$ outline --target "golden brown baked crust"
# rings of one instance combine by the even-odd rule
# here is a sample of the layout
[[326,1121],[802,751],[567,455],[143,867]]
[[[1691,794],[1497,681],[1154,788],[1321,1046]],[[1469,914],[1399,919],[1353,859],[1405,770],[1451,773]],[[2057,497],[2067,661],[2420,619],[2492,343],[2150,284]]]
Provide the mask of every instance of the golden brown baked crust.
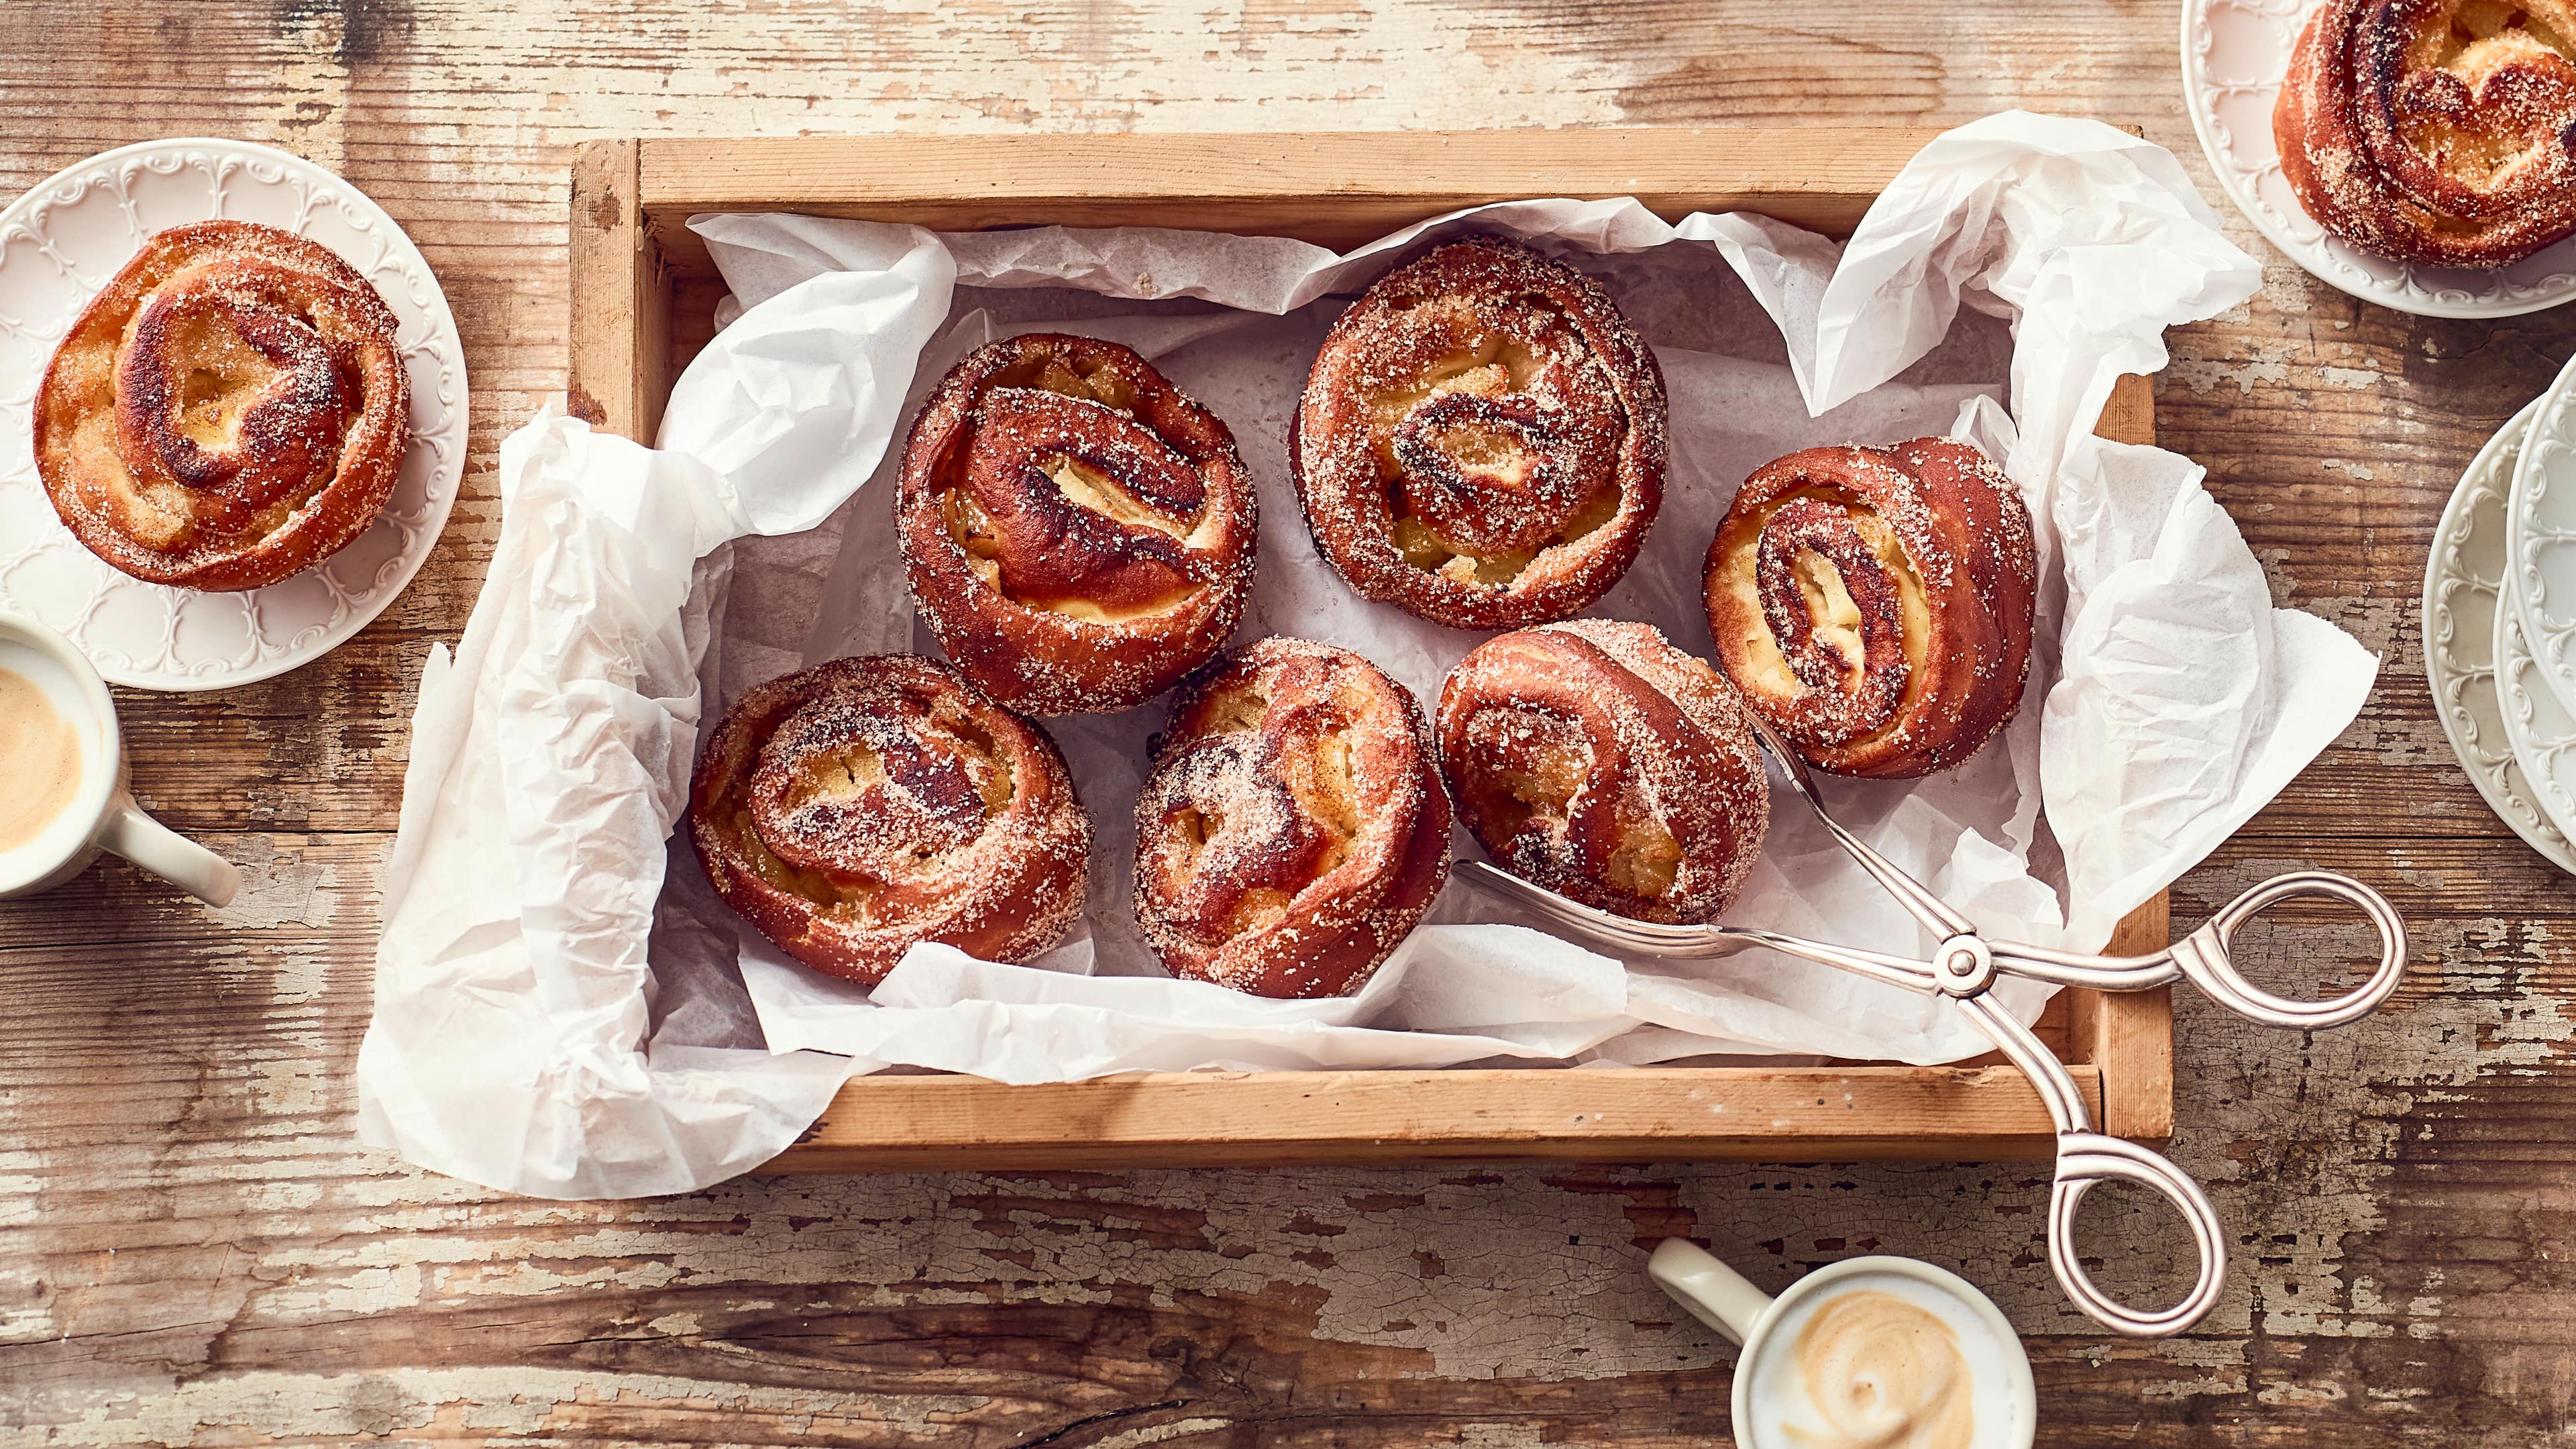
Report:
[[1317,548],[1358,594],[1460,628],[1516,628],[1567,616],[1594,602],[1632,565],[1660,505],[1667,460],[1665,391],[1658,364],[1615,305],[1590,278],[1519,243],[1488,235],[1447,244],[1384,276],[1335,322],[1313,366],[1291,434],[1291,467]]
[[1152,749],[1153,763],[1136,807],[1136,912],[1147,938],[1172,972],[1269,998],[1339,996],[1358,989],[1412,929],[1446,880],[1451,816],[1418,705],[1407,690],[1355,653],[1308,641],[1271,637],[1212,667],[1189,684]]
[[1741,488],[1706,556],[1705,600],[1720,665],[1748,702],[1815,766],[1837,773],[1887,778],[1914,777],[1955,767],[1967,759],[2013,717],[2026,675],[2036,591],[2034,536],[2026,507],[2011,482],[1973,444],[1928,437],[1884,448],[1824,447],[1793,453],[1758,469]]
[[390,309],[366,280],[325,247],[282,230],[241,221],[211,220],[155,233],[80,314],[52,356],[34,410],[34,455],[47,492],[65,525],[98,557],[137,579],[204,590],[250,589],[281,581],[330,557],[366,530],[392,494],[409,438],[409,389]]
[[1042,715],[1125,710],[1163,691],[1220,652],[1241,617],[1255,565],[1255,494],[1229,430],[1126,347],[1092,338],[1029,333],[980,347],[946,376],[914,422],[903,462],[897,508],[908,580],[921,613],[958,669],[1012,708]]
[[2310,216],[2326,230],[2362,250],[2427,265],[2489,269],[2510,264],[2576,231],[2576,46],[2576,6],[2557,0],[2323,0],[2298,39],[2273,117],[2284,174]]
[[940,941],[987,960],[1022,962],[1060,941],[1082,910],[1091,827],[1059,752],[1041,728],[1007,711],[939,660],[900,655],[844,658],[748,690],[711,736],[694,774],[690,807],[691,838],[717,894],[796,960],[830,974],[873,986],[915,942]]
[[1707,664],[1678,650],[1650,625],[1580,619],[1503,635],[1469,653],[1443,683],[1437,725],[1441,761],[1461,820],[1497,863],[1517,876],[1602,910],[1649,921],[1696,924],[1715,920],[1733,903],[1760,850],[1769,818],[1767,775],[1735,690]]

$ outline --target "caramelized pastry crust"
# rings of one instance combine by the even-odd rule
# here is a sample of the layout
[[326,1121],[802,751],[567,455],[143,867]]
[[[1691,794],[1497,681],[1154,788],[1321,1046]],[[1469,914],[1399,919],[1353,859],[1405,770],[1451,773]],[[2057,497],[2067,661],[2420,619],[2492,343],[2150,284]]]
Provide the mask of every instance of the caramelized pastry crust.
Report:
[[902,465],[898,510],[908,581],[925,620],[959,669],[1011,708],[1042,715],[1126,709],[1155,696],[1219,653],[1239,620],[1255,569],[1255,495],[1229,430],[1125,346],[1086,337],[1030,333],[980,347],[947,375],[915,420]]
[[1967,759],[2012,718],[2025,680],[2036,591],[2034,536],[2027,508],[2009,480],[1976,447],[1955,438],[1924,438],[1884,448],[1828,447],[1805,450],[1768,463],[1745,481],[1706,557],[1705,599],[1720,664],[1750,704],[1814,765],[1836,773],[1901,779],[1953,768]]
[[1735,691],[1711,666],[1676,649],[1651,625],[1580,619],[1500,636],[1478,648],[1454,669],[1441,690],[1437,730],[1442,765],[1463,822],[1497,864],[1522,878],[1600,909],[1643,920],[1693,925],[1715,920],[1733,903],[1761,848],[1769,817],[1768,777]]
[[1136,807],[1136,912],[1148,940],[1172,972],[1269,998],[1307,998],[1347,994],[1362,985],[1416,924],[1447,877],[1451,816],[1417,703],[1404,688],[1356,653],[1302,640],[1271,637],[1212,667],[1188,685],[1165,733],[1152,741],[1152,767]]
[[1041,728],[1009,712],[938,660],[906,655],[843,658],[749,690],[712,735],[694,773],[690,831],[705,871],[721,897],[793,958],[820,971],[873,986],[916,941],[944,942],[986,960],[1022,962],[1060,941],[1082,910],[1091,827],[1058,750]]
[[2425,265],[2490,269],[2510,264],[2576,230],[2576,4],[2555,0],[2326,0],[2313,12],[2296,46],[2274,112],[2274,129],[2284,173],[2306,211],[2326,230],[2362,250]]
[[1383,277],[1337,320],[1315,361],[1291,434],[1291,466],[1317,548],[1356,592],[1443,624],[1476,629],[1513,628],[1568,616],[1598,599],[1632,564],[1660,505],[1667,460],[1665,391],[1658,363],[1615,306],[1590,278],[1515,241],[1480,236],[1443,246]]
[[62,521],[96,556],[137,579],[204,590],[242,590],[278,582],[330,557],[367,530],[394,490],[409,437],[409,388],[391,311],[368,282],[326,247],[278,229],[241,221],[211,220],[157,232],[88,305],[57,346],[35,403],[33,448],[40,476]]

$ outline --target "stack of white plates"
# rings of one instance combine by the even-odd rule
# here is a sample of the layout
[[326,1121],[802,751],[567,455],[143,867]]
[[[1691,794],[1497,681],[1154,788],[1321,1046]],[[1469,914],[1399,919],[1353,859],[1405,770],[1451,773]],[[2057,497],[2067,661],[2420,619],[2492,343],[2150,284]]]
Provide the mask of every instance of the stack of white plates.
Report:
[[2473,783],[2499,815],[2531,846],[2566,871],[2576,869],[2576,640],[2576,363],[2542,395],[2506,424],[2474,458],[2437,526],[2426,574],[2423,613],[2427,670],[2442,726]]

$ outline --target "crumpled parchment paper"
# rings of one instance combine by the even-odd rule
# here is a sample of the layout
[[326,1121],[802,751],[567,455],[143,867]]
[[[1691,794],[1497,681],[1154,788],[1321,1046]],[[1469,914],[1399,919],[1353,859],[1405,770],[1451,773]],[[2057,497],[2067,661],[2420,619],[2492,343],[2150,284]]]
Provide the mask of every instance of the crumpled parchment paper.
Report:
[[[1261,491],[1261,568],[1243,638],[1292,633],[1355,647],[1430,701],[1448,667],[1482,639],[1355,598],[1314,554],[1285,473],[1284,430],[1322,331],[1355,291],[1430,240],[1476,229],[1522,236],[1600,278],[1655,347],[1672,395],[1673,477],[1646,556],[1590,613],[1654,622],[1686,650],[1708,654],[1697,565],[1738,482],[1792,448],[1956,431],[2003,460],[2038,522],[2043,586],[2031,678],[2014,725],[1961,771],[1921,782],[1832,782],[1836,816],[2000,937],[2086,950],[2255,812],[2358,713],[2377,661],[2331,624],[2273,606],[2262,571],[2187,459],[2089,435],[2116,377],[2163,366],[2162,330],[2242,301],[2259,280],[2166,151],[2098,123],[2008,113],[1945,134],[1910,163],[1845,246],[1757,215],[1658,218],[1631,201],[1516,201],[1417,225],[1343,257],[1296,241],[1138,228],[937,235],[910,227],[779,215],[696,219],[731,288],[719,333],[674,388],[657,450],[596,434],[550,405],[503,445],[503,538],[463,640],[426,667],[379,951],[377,1011],[360,1057],[361,1135],[435,1169],[537,1196],[611,1196],[686,1190],[753,1167],[795,1139],[847,1075],[900,1064],[1036,1082],[1148,1069],[1415,1066],[1510,1060],[1592,1067],[1773,1052],[1943,1062],[1988,1045],[1943,1003],[1764,951],[1697,963],[1622,963],[1546,935],[1459,881],[1370,985],[1346,1001],[1272,1003],[1165,976],[1139,941],[1127,906],[1132,803],[1159,708],[1050,722],[1097,824],[1090,918],[1073,941],[1026,967],[919,947],[872,993],[796,968],[714,899],[675,826],[700,725],[756,680],[840,654],[929,647],[911,619],[891,530],[892,467],[911,407],[968,348],[1013,331],[1061,327],[1131,344],[1233,427]],[[1783,790],[1763,859],[1731,920],[1885,951],[1930,945]],[[2027,1019],[2047,993],[2012,982],[1997,989]]]

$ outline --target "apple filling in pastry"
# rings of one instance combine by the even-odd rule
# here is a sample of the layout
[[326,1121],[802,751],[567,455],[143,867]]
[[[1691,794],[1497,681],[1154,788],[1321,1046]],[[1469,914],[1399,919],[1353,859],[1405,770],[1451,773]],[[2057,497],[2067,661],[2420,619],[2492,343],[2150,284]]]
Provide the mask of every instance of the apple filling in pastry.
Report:
[[1292,433],[1292,468],[1319,551],[1358,593],[1458,627],[1501,628],[1564,617],[1597,599],[1631,564],[1660,504],[1666,446],[1663,383],[1653,357],[1599,287],[1579,273],[1517,242],[1483,236],[1442,247],[1384,277],[1338,320],[1316,359]]
[[1705,567],[1705,602],[1720,664],[1748,702],[1812,764],[1837,773],[1902,778],[1953,768],[1970,757],[2014,716],[2026,672],[2037,589],[2035,542],[2028,510],[2011,482],[1970,443],[1934,437],[1882,448],[1817,448],[1776,459],[1746,480],[1711,544]]
[[1768,788],[1764,767],[1735,690],[1708,665],[1677,650],[1651,625],[1579,619],[1503,635],[1467,655],[1443,685],[1436,724],[1441,763],[1462,821],[1498,865],[1523,879],[1612,913],[1668,924],[1715,920],[1738,896],[1768,828]]
[[916,419],[904,461],[897,508],[908,578],[924,617],[959,668],[1011,707],[1041,714],[1118,710],[1143,702],[1215,655],[1239,619],[1254,567],[1255,498],[1229,431],[1127,348],[1090,338],[1031,333],[979,348],[947,376]]
[[1305,641],[1274,638],[1258,643],[1194,680],[1174,707],[1171,726],[1152,745],[1153,764],[1136,807],[1136,914],[1149,942],[1173,973],[1264,996],[1297,998],[1345,994],[1359,987],[1413,927],[1447,876],[1450,813],[1416,703],[1402,687],[1355,653]]
[[791,956],[819,970],[873,985],[918,941],[944,942],[991,960],[1022,961],[1059,941],[1082,910],[1091,826],[1053,742],[939,662],[913,655],[841,659],[747,691],[712,736],[692,781],[691,837],[717,893]]

